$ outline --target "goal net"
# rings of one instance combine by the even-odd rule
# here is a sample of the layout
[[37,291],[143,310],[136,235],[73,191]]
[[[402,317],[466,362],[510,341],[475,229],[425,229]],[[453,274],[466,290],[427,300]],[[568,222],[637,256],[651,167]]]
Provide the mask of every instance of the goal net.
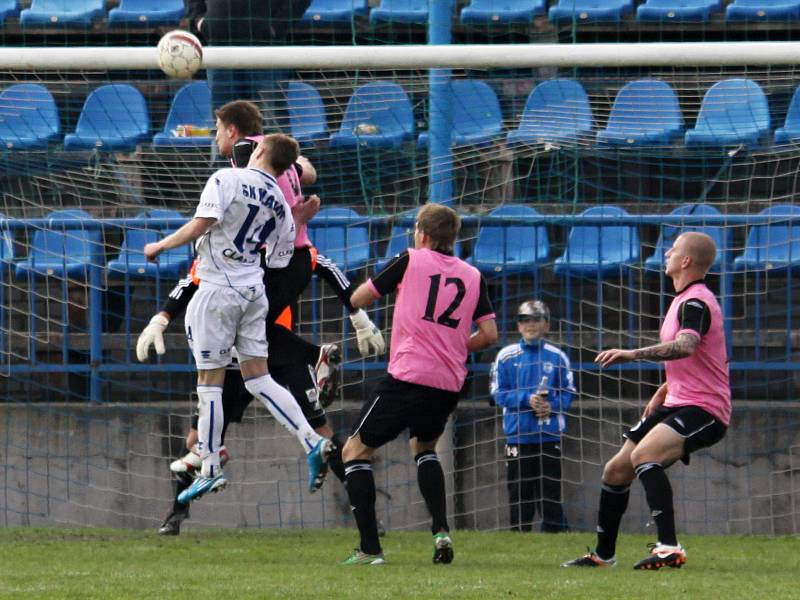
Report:
[[[261,106],[267,128],[294,134],[319,175],[303,192],[320,194],[324,210],[311,225],[311,239],[356,282],[361,282],[409,244],[416,208],[430,199],[449,202],[464,217],[457,252],[483,271],[497,313],[501,339],[498,346],[470,357],[465,396],[439,446],[455,528],[508,529],[510,511],[502,413],[489,394],[490,366],[500,348],[520,341],[515,318],[519,303],[539,298],[551,311],[549,340],[570,358],[577,393],[565,413],[561,492],[570,528],[593,530],[602,468],[663,378],[660,365],[640,362],[600,372],[592,360],[603,347],[635,348],[653,343],[674,289],[663,273],[663,254],[681,230],[706,230],[720,249],[708,280],[724,309],[734,404],[732,427],[724,441],[671,471],[679,530],[692,533],[798,533],[800,513],[796,332],[800,230],[797,207],[800,127],[800,74],[794,66],[740,50],[721,67],[687,58],[666,63],[657,51],[636,62],[637,46],[620,44],[615,49],[626,61],[586,62],[580,46],[552,49],[558,60],[527,59],[488,66],[482,50],[466,49],[450,64],[370,63],[371,48],[337,65],[333,47],[326,68],[310,68],[299,59],[265,75],[234,71],[238,87],[209,89],[204,70],[191,83],[168,80],[154,68],[9,68],[0,73],[0,135],[4,144],[0,176],[0,356],[2,363],[0,522],[9,525],[68,524],[147,528],[156,526],[172,504],[173,484],[168,462],[181,456],[194,405],[194,369],[178,317],[167,332],[165,356],[139,364],[134,353],[137,336],[186,271],[192,253],[178,250],[156,268],[143,263],[141,246],[191,217],[208,175],[225,164],[213,147],[212,99],[243,97]],[[231,488],[194,505],[188,526],[323,527],[352,525],[346,493],[332,475],[320,494],[308,495],[304,454],[259,404],[226,431]],[[328,286],[315,278],[298,305],[297,330],[313,343],[340,343],[344,351],[342,392],[327,411],[334,430],[348,434],[371,385],[385,373],[387,357],[361,359],[345,311]],[[376,454],[379,517],[389,529],[426,528],[427,519],[405,437]],[[644,532],[650,516],[637,486],[623,528]],[[368,313],[389,340],[393,298],[378,302]],[[207,48],[216,70],[232,65]]]

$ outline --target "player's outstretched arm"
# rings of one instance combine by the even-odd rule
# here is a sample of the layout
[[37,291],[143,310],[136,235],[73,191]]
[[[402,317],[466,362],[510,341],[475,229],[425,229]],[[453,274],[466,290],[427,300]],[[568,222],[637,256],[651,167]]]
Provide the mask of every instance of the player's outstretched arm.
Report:
[[372,287],[368,281],[358,286],[351,296],[350,302],[354,309],[364,308],[369,306],[378,298],[375,294]]
[[144,254],[148,261],[155,261],[159,254],[170,249],[179,247],[194,241],[206,232],[217,220],[209,217],[194,217],[173,233],[156,242],[146,244],[144,248]]
[[698,336],[687,333],[682,333],[674,340],[646,347],[633,350],[612,349],[601,351],[594,360],[602,368],[617,364],[637,360],[667,361],[685,358],[692,355],[700,340]]

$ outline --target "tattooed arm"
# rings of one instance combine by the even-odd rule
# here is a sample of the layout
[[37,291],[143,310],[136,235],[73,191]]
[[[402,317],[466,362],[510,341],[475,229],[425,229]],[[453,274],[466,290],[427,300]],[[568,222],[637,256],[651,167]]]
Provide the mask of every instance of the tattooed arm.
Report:
[[700,341],[699,337],[686,333],[682,333],[674,340],[634,350],[611,349],[600,352],[594,360],[603,368],[616,364],[637,360],[667,361],[685,358],[692,355]]

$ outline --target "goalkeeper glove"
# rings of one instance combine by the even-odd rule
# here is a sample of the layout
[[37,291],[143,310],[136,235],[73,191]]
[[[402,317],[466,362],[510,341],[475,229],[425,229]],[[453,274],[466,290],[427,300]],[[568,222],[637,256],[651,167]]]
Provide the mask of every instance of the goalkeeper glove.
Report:
[[385,353],[385,341],[380,331],[369,318],[367,314],[364,310],[360,309],[350,315],[350,319],[356,332],[358,349],[363,357],[368,357],[372,351],[379,355]]
[[163,334],[170,321],[161,314],[155,314],[138,338],[136,348],[137,359],[141,362],[146,362],[148,359],[149,346],[154,345],[157,354],[162,355],[165,353],[165,346]]

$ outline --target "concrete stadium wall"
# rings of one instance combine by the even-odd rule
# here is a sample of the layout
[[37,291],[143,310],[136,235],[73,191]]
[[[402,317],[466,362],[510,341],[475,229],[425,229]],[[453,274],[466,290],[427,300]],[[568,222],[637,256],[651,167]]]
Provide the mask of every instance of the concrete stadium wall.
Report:
[[[99,527],[155,528],[171,506],[172,484],[167,465],[170,458],[180,455],[189,412],[186,402],[179,405],[0,404],[0,526],[48,526],[60,524]],[[688,468],[680,464],[670,469],[680,533],[800,533],[800,406],[796,403],[738,403],[729,435],[717,447],[695,454]],[[223,493],[195,502],[187,527],[290,527],[353,526],[345,491],[332,475],[321,492],[313,495],[305,490],[307,471],[299,445],[260,408],[248,410],[244,423],[230,427],[226,444],[234,458],[225,472],[232,484]],[[509,525],[502,432],[496,409],[464,402],[438,448],[448,484],[449,512],[457,528],[502,529]],[[573,529],[594,530],[601,468],[620,445],[621,423],[633,423],[639,410],[623,402],[578,403],[568,422],[569,434],[564,440],[564,492],[566,513]],[[379,452],[375,465],[379,517],[391,529],[426,529],[428,519],[416,485],[416,472],[404,437]],[[623,531],[652,531],[640,486],[634,483],[630,507],[623,523]],[[330,414],[335,430],[346,431],[358,416],[358,406],[349,403]]]

